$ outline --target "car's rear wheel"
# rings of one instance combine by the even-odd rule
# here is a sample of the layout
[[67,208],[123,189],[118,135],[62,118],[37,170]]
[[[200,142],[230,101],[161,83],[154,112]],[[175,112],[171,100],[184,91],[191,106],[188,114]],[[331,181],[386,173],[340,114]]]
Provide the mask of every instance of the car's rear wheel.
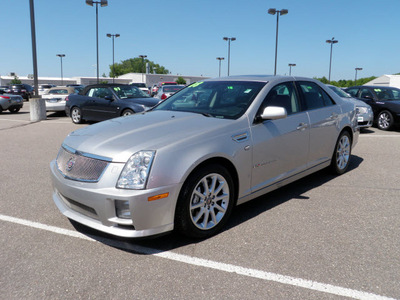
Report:
[[19,108],[11,108],[9,109],[10,113],[16,113],[21,109]]
[[341,175],[341,174],[345,173],[349,165],[351,156],[351,139],[350,135],[347,131],[343,131],[345,132],[342,132],[338,139],[336,144],[334,153],[332,157],[331,164],[331,168],[335,174]]
[[392,114],[388,111],[384,110],[379,113],[377,119],[377,127],[382,130],[390,130],[392,127],[394,122]]
[[122,112],[121,116],[126,116],[134,114],[134,111],[130,109],[126,109]]
[[233,181],[228,171],[223,167],[219,165],[209,165],[197,170],[191,175],[185,183],[182,189],[178,200],[175,218],[175,225],[178,231],[189,237],[200,238],[206,238],[218,233],[226,223],[230,215],[234,205],[235,199]]
[[76,124],[81,124],[82,122],[82,114],[80,108],[76,107],[73,107],[71,110],[71,114],[70,112],[72,122]]

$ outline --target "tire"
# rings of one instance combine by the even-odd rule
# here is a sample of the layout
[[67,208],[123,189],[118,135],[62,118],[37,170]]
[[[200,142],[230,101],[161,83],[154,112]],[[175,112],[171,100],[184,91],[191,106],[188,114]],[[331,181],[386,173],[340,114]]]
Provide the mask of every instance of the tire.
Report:
[[134,111],[130,109],[127,109],[123,110],[123,111],[121,115],[122,116],[126,116],[134,114]]
[[175,227],[181,233],[189,237],[196,238],[207,238],[215,234],[221,230],[226,223],[234,207],[235,197],[234,187],[232,178],[228,171],[223,166],[214,164],[203,167],[195,171],[189,177],[183,186],[179,196],[175,216]]
[[77,124],[81,124],[83,122],[82,118],[82,114],[80,108],[77,107],[73,107],[70,112],[71,119],[73,123]]
[[20,111],[20,108],[12,108],[8,110],[11,112],[9,113],[16,113]]
[[346,172],[350,163],[351,155],[351,139],[350,135],[347,131],[343,131],[345,132],[342,132],[337,141],[331,162],[331,168],[335,175],[340,175]]
[[392,115],[389,111],[385,110],[379,113],[377,119],[377,127],[382,130],[386,130],[384,131],[390,130],[393,126],[394,120]]

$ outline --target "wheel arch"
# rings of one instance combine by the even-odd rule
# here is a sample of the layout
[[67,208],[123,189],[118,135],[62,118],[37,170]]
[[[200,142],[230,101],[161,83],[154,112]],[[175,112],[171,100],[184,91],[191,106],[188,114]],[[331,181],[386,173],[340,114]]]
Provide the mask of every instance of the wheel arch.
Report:
[[214,165],[212,164],[220,165],[227,169],[232,178],[234,186],[234,201],[235,201],[234,205],[236,206],[239,190],[239,178],[237,170],[232,162],[227,159],[223,157],[213,157],[205,160],[200,163],[194,168],[192,169],[185,179],[180,192],[178,193],[181,193],[186,183],[192,175],[194,173],[198,170],[208,165]]

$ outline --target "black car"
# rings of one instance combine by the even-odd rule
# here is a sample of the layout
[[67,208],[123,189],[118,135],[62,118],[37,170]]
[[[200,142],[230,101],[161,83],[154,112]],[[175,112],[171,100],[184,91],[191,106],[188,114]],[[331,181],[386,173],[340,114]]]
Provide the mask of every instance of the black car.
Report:
[[33,89],[30,85],[26,84],[12,84],[11,86],[10,84],[8,91],[7,89],[7,93],[11,94],[18,95],[22,96],[23,99],[28,100],[29,100],[30,96],[31,98],[33,94]]
[[69,115],[74,123],[82,123],[84,120],[89,121],[100,121],[144,111],[149,109],[157,104],[159,100],[150,97],[136,87],[130,85],[118,84],[96,84],[87,86],[77,94],[72,94],[67,97],[65,111],[68,117]]
[[374,121],[378,128],[384,130],[390,130],[395,126],[400,124],[400,89],[392,87],[384,86],[353,86],[355,87],[350,87],[344,90],[352,96],[358,99],[363,101],[371,106],[375,117]]

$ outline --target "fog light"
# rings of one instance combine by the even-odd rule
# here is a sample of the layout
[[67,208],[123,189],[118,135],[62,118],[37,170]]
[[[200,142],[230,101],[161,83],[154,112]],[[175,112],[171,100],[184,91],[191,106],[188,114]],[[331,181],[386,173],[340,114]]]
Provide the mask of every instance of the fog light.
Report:
[[129,201],[115,200],[115,204],[116,214],[118,218],[127,219],[131,219],[131,214],[129,206]]

